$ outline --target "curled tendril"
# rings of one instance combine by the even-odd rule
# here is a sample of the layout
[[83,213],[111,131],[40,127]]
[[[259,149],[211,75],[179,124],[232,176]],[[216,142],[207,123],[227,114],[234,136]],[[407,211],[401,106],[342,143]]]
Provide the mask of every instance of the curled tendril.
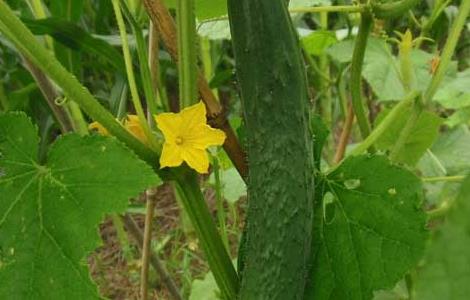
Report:
[[66,102],[67,104],[68,98],[64,96],[65,97],[57,97],[54,101],[54,103],[58,106],[63,106]]

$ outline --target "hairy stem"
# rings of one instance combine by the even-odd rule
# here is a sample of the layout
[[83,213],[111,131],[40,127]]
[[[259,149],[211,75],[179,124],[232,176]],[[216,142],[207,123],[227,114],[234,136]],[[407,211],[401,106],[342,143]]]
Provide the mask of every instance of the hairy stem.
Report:
[[177,32],[178,42],[178,56],[179,58],[178,65],[180,103],[180,107],[187,107],[197,102],[196,69],[197,60],[196,44],[195,20],[194,5],[194,0],[177,0],[177,24],[178,28]]
[[393,108],[390,112],[385,118],[364,141],[360,144],[352,151],[350,155],[360,155],[369,148],[387,131],[406,110],[410,105],[415,98],[419,96],[419,92],[413,91],[397,104]]
[[73,131],[72,123],[68,114],[64,107],[60,106],[56,104],[56,100],[60,95],[56,90],[53,85],[44,73],[31,62],[27,58],[23,58],[25,65],[35,80],[41,91],[57,122],[62,132],[65,133]]
[[351,91],[352,103],[362,137],[365,139],[370,135],[371,129],[365,106],[364,100],[362,96],[362,69],[369,33],[371,29],[373,20],[371,15],[367,12],[361,14],[361,22],[355,44],[351,67],[351,86],[350,84]]
[[192,222],[195,230],[200,238],[201,245],[207,257],[208,262],[217,283],[220,289],[224,299],[235,299],[238,291],[238,276],[233,266],[230,258],[218,233],[215,225],[210,214],[205,201],[199,189],[196,178],[195,172],[189,172],[180,168],[174,170],[174,176],[178,179],[176,187],[182,196],[181,199],[184,208]]

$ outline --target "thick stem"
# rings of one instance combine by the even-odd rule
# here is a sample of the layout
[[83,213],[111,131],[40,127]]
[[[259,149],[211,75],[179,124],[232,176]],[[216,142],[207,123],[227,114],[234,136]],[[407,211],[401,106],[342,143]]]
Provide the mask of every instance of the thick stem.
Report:
[[187,107],[197,102],[197,94],[196,77],[197,63],[196,40],[195,21],[194,4],[194,0],[177,0],[177,22],[178,28],[177,32],[178,40],[178,55],[179,59],[178,64],[180,101],[181,107]]
[[371,129],[370,123],[367,115],[364,101],[362,95],[362,69],[369,33],[371,29],[373,21],[371,14],[367,12],[361,13],[361,22],[355,44],[351,67],[351,86],[350,84],[351,91],[352,103],[362,137],[365,139],[370,135]]
[[70,119],[66,110],[62,107],[56,104],[56,100],[60,95],[56,90],[53,85],[44,73],[26,58],[24,58],[24,63],[27,68],[28,69],[38,85],[59,126],[62,132],[65,133],[73,131],[72,123]]
[[224,299],[235,299],[238,291],[238,276],[233,266],[229,256],[219,235],[215,226],[204,198],[200,192],[195,173],[180,168],[174,170],[174,174],[177,179],[176,187],[183,196],[181,199],[184,208],[192,222],[195,230],[198,236],[210,267],[213,273]]

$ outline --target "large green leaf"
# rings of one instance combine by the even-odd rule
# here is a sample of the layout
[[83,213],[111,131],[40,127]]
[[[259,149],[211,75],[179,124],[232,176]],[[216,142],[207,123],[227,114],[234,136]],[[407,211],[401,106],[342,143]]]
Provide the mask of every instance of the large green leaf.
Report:
[[145,189],[158,183],[158,179],[149,166],[142,162],[130,151],[113,138],[106,138],[99,136],[80,137],[73,134],[62,137],[51,147],[46,163],[42,164],[37,160],[39,139],[35,127],[22,112],[0,115],[0,299],[100,299],[97,289],[91,280],[86,264],[85,256],[99,245],[98,225],[106,213],[122,212],[126,209],[129,198],[136,196]]
[[316,204],[314,233],[312,273],[306,299],[338,299],[359,300],[372,299],[374,291],[391,288],[404,276],[406,272],[416,265],[422,255],[427,235],[425,213],[421,210],[422,194],[421,181],[415,175],[401,167],[392,164],[383,156],[364,156],[348,158],[344,163],[317,184],[318,195]]
[[420,270],[416,285],[417,295],[416,299],[421,300],[440,300],[444,299],[455,300],[467,300],[470,294],[470,195],[470,178],[468,178],[462,185],[462,189],[458,198],[454,204],[445,222],[434,235],[431,244],[425,253],[424,265]]
[[[432,112],[424,111],[420,116],[401,150],[396,157],[398,161],[412,166],[416,164],[428,148],[432,146],[437,137],[439,132],[439,128],[443,121],[442,119]],[[395,123],[379,138],[376,144],[379,149],[386,150],[390,150],[395,146],[396,142],[407,122],[412,109],[410,107],[406,112],[399,116]],[[385,110],[377,117],[377,124],[381,122],[389,112],[389,110]]]
[[[384,40],[376,38],[370,38],[367,45],[362,74],[380,101],[398,100],[403,98],[406,94],[401,79],[399,63],[397,58],[393,55],[389,45]],[[411,60],[413,63],[413,79],[414,83],[413,88],[419,90],[424,90],[430,81],[429,64],[433,56],[430,54],[420,50],[414,49],[411,53]],[[354,47],[354,40],[347,40],[338,43],[328,48],[327,53],[336,61],[340,63],[346,63],[351,61]],[[452,64],[452,72],[456,65]]]

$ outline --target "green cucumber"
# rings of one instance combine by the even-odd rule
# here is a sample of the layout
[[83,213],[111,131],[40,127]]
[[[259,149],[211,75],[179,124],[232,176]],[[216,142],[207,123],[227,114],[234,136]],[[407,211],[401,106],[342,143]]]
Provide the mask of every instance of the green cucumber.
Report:
[[228,0],[229,15],[234,51],[247,131],[247,143],[249,170],[248,183],[249,206],[247,216],[246,240],[243,245],[242,270],[242,280],[238,299],[247,300],[303,299],[310,252],[312,225],[312,198],[314,193],[313,178],[313,159],[309,121],[309,106],[306,75],[296,32],[291,23],[285,0]]

